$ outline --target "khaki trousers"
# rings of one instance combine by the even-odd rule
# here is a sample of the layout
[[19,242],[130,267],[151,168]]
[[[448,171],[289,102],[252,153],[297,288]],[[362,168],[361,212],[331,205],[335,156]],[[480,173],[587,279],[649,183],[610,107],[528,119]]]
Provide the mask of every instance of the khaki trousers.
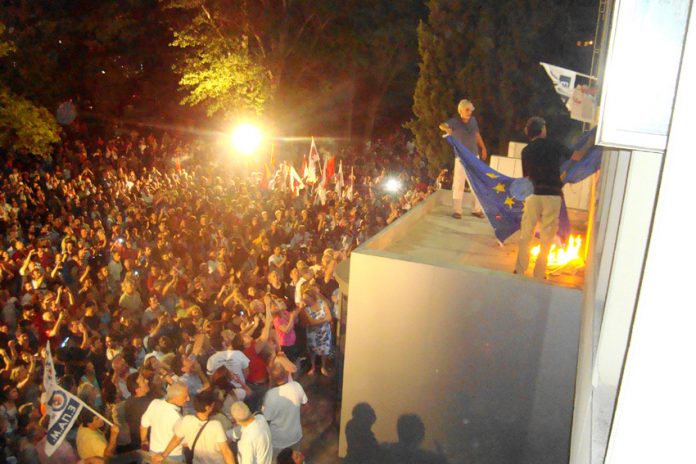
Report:
[[529,264],[530,248],[536,224],[540,223],[540,238],[541,242],[540,251],[534,269],[534,277],[538,279],[544,279],[545,277],[548,255],[559,225],[559,215],[561,207],[561,196],[549,195],[531,195],[526,199],[523,216],[521,222],[521,230],[518,254],[515,269],[516,273],[524,275]]

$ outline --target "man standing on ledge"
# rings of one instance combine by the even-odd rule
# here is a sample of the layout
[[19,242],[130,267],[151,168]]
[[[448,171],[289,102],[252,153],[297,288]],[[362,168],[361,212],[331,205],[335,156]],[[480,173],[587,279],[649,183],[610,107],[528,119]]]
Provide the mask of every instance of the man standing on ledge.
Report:
[[534,269],[534,277],[541,280],[545,278],[548,254],[558,228],[562,197],[562,185],[560,166],[568,159],[579,162],[592,145],[592,138],[581,148],[574,152],[560,143],[546,138],[547,133],[545,120],[539,117],[532,117],[526,122],[525,133],[531,142],[522,150],[522,162],[523,176],[529,178],[534,188],[534,193],[526,198],[521,224],[519,250],[514,273],[524,275],[528,267],[530,247],[536,225],[540,222],[540,251]]
[[[444,131],[447,135],[452,135],[468,149],[477,156],[480,154],[480,158],[485,161],[488,156],[486,147],[480,134],[478,124],[476,119],[472,114],[475,109],[474,105],[468,99],[464,99],[459,102],[458,107],[459,117],[454,117],[439,125],[439,128]],[[467,179],[465,170],[459,158],[455,155],[454,169],[452,186],[453,204],[453,212],[452,217],[459,219],[462,217],[462,206],[465,184]],[[481,206],[472,188],[472,215],[480,218],[484,217]]]

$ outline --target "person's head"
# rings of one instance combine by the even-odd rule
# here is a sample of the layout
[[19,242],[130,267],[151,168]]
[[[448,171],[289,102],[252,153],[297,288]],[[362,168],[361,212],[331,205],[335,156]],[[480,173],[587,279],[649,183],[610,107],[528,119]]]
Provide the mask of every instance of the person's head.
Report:
[[105,339],[107,348],[112,349],[118,349],[120,346],[120,340],[110,335],[107,335]]
[[167,336],[160,336],[158,339],[157,346],[157,350],[163,353],[169,353],[173,351],[173,343],[171,338]]
[[99,392],[99,390],[92,384],[88,382],[83,382],[78,386],[77,391],[77,396],[83,401],[94,408]]
[[274,363],[270,368],[269,372],[271,381],[273,384],[278,386],[287,383],[288,375],[287,371],[283,365],[279,363]]
[[535,116],[528,119],[525,128],[525,135],[531,140],[538,138],[546,138],[546,123],[544,119],[537,116]]
[[193,397],[192,403],[194,408],[197,413],[205,414],[209,414],[213,409],[216,399],[215,393],[211,390],[203,390]]
[[240,401],[235,401],[232,405],[230,409],[231,416],[235,422],[243,426],[250,424],[253,420],[253,416],[248,406],[244,402]]
[[304,464],[304,456],[299,450],[294,450],[289,447],[284,449],[278,454],[277,459],[277,464]]
[[462,99],[459,103],[457,109],[460,116],[464,121],[468,121],[470,119],[475,108],[472,102],[467,99]]
[[139,373],[136,372],[129,375],[126,379],[126,385],[128,390],[133,397],[141,397],[146,395],[149,391],[149,381]]
[[14,385],[5,385],[2,391],[2,401],[14,401],[18,400],[19,396],[19,392],[18,388]]
[[167,390],[166,397],[167,402],[182,407],[188,402],[189,398],[188,388],[186,384],[182,382],[177,382],[172,384],[171,384]]
[[122,283],[121,287],[123,292],[124,293],[130,295],[134,294],[135,292],[135,286],[132,280],[128,279],[125,279]]
[[79,421],[82,426],[89,428],[93,430],[98,430],[103,427],[104,423],[103,419],[99,416],[93,413],[89,409],[84,408],[81,412],[79,417]]

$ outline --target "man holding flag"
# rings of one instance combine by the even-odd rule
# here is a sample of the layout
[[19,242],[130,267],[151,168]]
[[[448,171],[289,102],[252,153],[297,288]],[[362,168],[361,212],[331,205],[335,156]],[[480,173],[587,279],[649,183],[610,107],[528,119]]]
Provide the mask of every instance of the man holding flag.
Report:
[[[62,443],[78,418],[83,410],[88,410],[93,414],[88,418],[92,433],[106,422],[112,427],[110,442],[103,447],[104,453],[112,453],[115,448],[115,441],[118,434],[118,427],[109,421],[100,414],[71,393],[58,385],[49,342],[47,344],[43,383],[46,396],[46,407],[49,423],[46,438],[45,454],[50,457]],[[89,454],[102,447],[97,447],[93,439],[89,439],[89,445],[85,444],[83,449],[84,453]],[[79,455],[83,459],[97,456]],[[78,438],[78,454],[80,450],[80,443]],[[99,457],[109,457],[105,454]],[[87,418],[83,418],[84,425]],[[82,436],[89,438],[86,434]]]
[[539,117],[532,117],[526,122],[525,133],[531,142],[522,150],[522,161],[523,175],[533,183],[533,194],[528,196],[525,200],[520,230],[520,240],[517,260],[514,272],[522,275],[526,272],[529,261],[529,249],[536,225],[540,223],[540,251],[534,269],[534,278],[544,279],[549,251],[559,226],[559,215],[561,210],[563,182],[561,178],[561,165],[565,160],[578,161],[583,158],[592,145],[593,138],[588,137],[584,145],[574,151],[555,141],[548,140],[545,120]]
[[[485,161],[487,158],[487,150],[479,131],[477,120],[472,114],[475,108],[471,101],[464,99],[459,102],[458,107],[459,117],[454,117],[439,125],[440,130],[445,131],[446,135],[451,135],[477,156],[480,154],[481,159]],[[456,219],[461,219],[462,215],[462,205],[465,186],[467,179],[466,172],[459,158],[455,156],[452,187],[453,203],[453,211],[452,216]],[[472,201],[472,215],[483,219],[484,215],[481,210],[481,206],[472,188],[473,203]]]

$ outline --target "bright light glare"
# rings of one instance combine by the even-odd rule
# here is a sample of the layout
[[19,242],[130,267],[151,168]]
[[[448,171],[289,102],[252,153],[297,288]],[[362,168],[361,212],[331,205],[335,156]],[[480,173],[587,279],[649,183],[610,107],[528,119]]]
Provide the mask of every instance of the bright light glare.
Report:
[[401,183],[398,179],[394,178],[391,178],[387,180],[385,185],[385,189],[390,192],[396,192],[400,190],[401,188]]
[[245,155],[249,155],[258,149],[262,139],[261,130],[257,127],[250,124],[242,124],[235,129],[231,135],[231,142],[234,149]]

